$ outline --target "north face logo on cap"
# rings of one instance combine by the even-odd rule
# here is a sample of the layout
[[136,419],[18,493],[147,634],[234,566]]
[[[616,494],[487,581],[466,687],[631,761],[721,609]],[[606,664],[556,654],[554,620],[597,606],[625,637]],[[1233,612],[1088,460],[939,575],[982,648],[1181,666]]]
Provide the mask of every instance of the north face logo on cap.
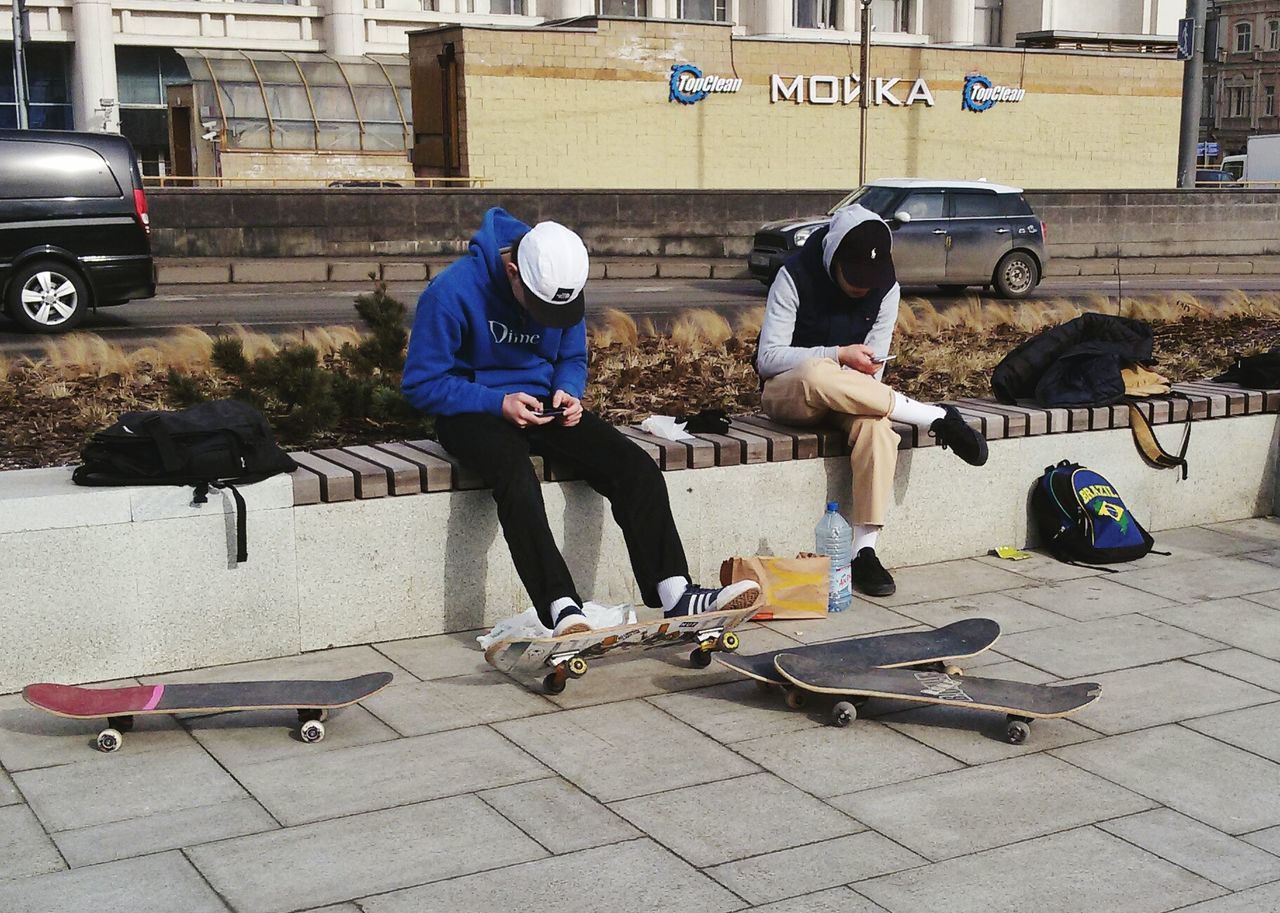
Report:
[[573,291],[569,288],[559,288],[553,296],[551,300],[555,303],[563,303],[569,301],[573,296]]

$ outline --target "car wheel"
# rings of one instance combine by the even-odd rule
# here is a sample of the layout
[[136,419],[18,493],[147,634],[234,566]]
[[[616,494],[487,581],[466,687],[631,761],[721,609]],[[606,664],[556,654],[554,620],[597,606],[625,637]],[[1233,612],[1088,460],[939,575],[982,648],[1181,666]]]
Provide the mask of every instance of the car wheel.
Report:
[[1020,299],[1028,297],[1039,283],[1039,267],[1034,257],[1023,251],[1015,251],[1005,255],[999,262],[993,276],[994,287],[1003,298]]
[[48,260],[31,263],[17,270],[11,279],[6,296],[6,311],[12,319],[28,332],[59,333],[69,331],[82,321],[89,307],[89,291],[86,281],[78,272],[57,261]]

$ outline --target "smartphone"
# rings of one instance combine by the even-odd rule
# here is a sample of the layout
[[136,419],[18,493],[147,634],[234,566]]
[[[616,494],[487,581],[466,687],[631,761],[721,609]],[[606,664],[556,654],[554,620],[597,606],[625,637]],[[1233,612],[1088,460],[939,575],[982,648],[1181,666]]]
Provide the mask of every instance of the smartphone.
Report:
[[563,405],[558,407],[545,407],[537,412],[536,414],[542,417],[556,417],[563,416],[566,410],[567,409]]
[[878,364],[887,363],[897,358],[896,354],[891,354],[881,358],[874,356],[871,359],[873,363]]

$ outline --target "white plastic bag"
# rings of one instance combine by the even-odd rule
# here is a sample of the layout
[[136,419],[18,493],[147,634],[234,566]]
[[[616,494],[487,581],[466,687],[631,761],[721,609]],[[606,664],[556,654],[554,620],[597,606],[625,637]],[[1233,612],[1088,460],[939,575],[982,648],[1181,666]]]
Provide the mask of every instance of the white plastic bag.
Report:
[[674,417],[662,415],[652,415],[640,424],[641,429],[653,435],[673,441],[690,441],[695,439],[685,431],[686,423],[676,421]]
[[[482,651],[497,642],[539,637],[549,637],[552,632],[541,623],[534,608],[530,607],[523,612],[499,623],[489,632],[476,637]],[[589,601],[582,606],[588,624],[597,629],[637,623],[635,608],[628,604],[608,606]]]

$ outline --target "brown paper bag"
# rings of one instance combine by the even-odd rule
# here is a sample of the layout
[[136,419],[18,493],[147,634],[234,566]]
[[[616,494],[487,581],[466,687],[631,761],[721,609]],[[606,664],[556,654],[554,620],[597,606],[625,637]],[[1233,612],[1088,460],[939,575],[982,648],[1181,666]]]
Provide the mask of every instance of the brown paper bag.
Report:
[[760,584],[764,607],[754,618],[758,620],[823,618],[827,616],[830,569],[830,559],[825,556],[801,554],[794,558],[770,556],[733,557],[725,560],[721,566],[720,578],[722,586],[742,580],[753,580]]

